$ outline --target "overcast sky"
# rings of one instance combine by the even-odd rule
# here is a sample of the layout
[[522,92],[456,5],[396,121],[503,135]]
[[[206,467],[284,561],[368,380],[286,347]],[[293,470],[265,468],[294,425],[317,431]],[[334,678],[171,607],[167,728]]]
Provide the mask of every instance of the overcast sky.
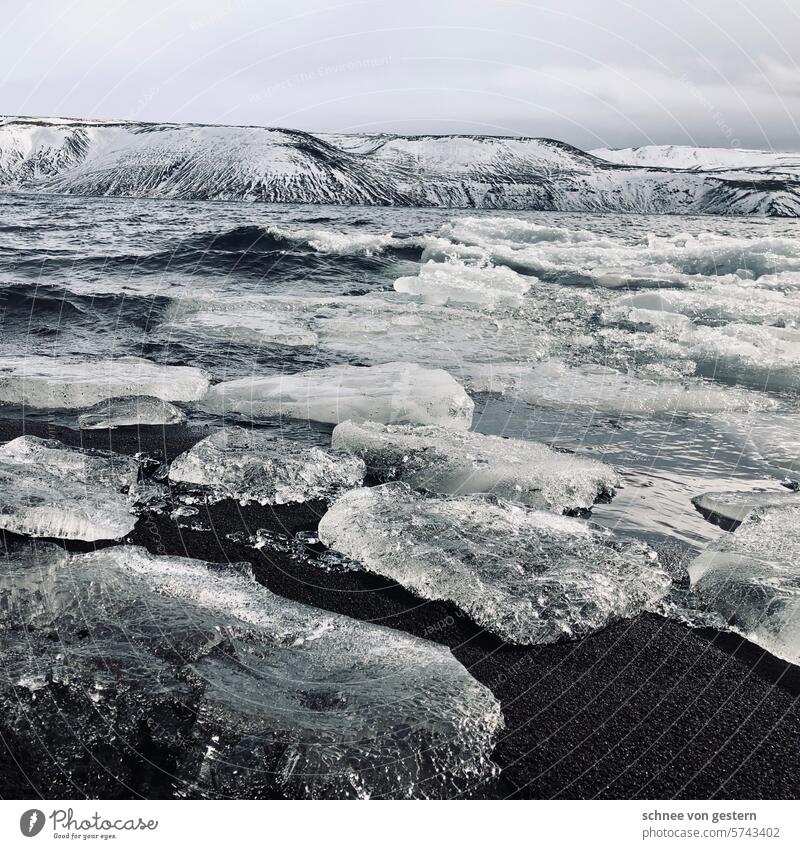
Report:
[[556,137],[585,148],[667,142],[800,150],[800,2],[789,0],[544,0],[536,2],[485,0],[367,0],[345,3],[323,0],[0,0],[4,9],[0,31],[0,113],[289,126],[310,130],[517,134]]

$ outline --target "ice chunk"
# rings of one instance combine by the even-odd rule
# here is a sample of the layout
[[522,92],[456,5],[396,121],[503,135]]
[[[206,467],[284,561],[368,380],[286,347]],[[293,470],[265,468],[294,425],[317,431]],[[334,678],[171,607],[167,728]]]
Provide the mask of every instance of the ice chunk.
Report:
[[[233,296],[225,291],[212,298],[208,293],[194,292],[188,297],[175,300],[168,313],[190,326],[192,312],[232,313],[233,324],[241,314],[258,315],[306,327],[316,333],[320,350],[352,358],[359,362],[377,364],[405,360],[429,368],[443,368],[455,376],[467,376],[473,367],[489,362],[538,359],[549,353],[552,342],[550,328],[563,320],[564,331],[575,335],[576,315],[565,318],[566,309],[558,292],[553,287],[545,293],[555,301],[550,304],[543,291],[536,300],[526,298],[523,307],[508,311],[488,311],[454,305],[446,306],[415,302],[397,295],[373,296]],[[587,319],[593,314],[594,308],[586,305],[585,311]]]
[[530,287],[532,278],[520,275],[508,268],[485,265],[473,266],[453,260],[446,262],[428,261],[421,266],[418,276],[401,277],[394,282],[394,289],[399,292],[420,296],[425,303],[442,305],[449,303],[474,304],[489,308],[520,305],[523,297]]
[[785,506],[795,502],[800,505],[800,495],[784,490],[751,490],[742,491],[730,491],[708,492],[693,498],[692,502],[698,511],[706,518],[715,523],[724,526],[736,525],[744,520],[752,510],[772,506]]
[[281,504],[333,497],[340,490],[360,485],[366,472],[363,461],[351,456],[334,453],[292,442],[273,432],[255,431],[237,427],[229,427],[211,434],[174,460],[170,467],[169,477],[172,482],[199,485],[207,488],[216,494],[217,499],[232,498],[242,503]]
[[[291,797],[447,797],[494,774],[489,754],[503,719],[497,701],[444,647],[393,630],[319,610],[280,598],[255,582],[249,564],[212,564],[180,557],[153,555],[135,546],[116,546],[89,554],[69,556],[46,547],[9,556],[0,573],[0,700],[3,710],[19,711],[18,687],[35,680],[38,688],[73,691],[73,699],[38,698],[25,704],[26,728],[34,716],[41,727],[53,729],[66,705],[71,733],[45,741],[55,760],[69,761],[73,745],[80,745],[82,757],[107,744],[107,726],[100,722],[100,740],[80,731],[97,713],[113,715],[115,732],[130,713],[155,736],[170,717],[164,706],[177,701],[187,721],[172,730],[177,792],[245,798],[281,794]],[[127,746],[120,745],[114,767],[121,768]]]
[[423,598],[453,602],[476,622],[510,642],[524,644],[552,643],[562,638],[579,637],[600,629],[613,620],[635,615],[664,594],[670,582],[651,549],[641,542],[616,541],[611,535],[580,520],[474,496],[435,498],[415,494],[407,485],[395,482],[372,488],[354,489],[340,498],[323,517],[318,528],[321,542],[362,564],[364,568],[395,581]]
[[398,479],[417,489],[440,494],[490,493],[498,497],[530,506],[547,508],[559,512],[590,508],[600,496],[613,496],[620,479],[615,471],[605,464],[571,454],[557,452],[540,443],[453,430],[439,426],[384,425],[371,422],[362,423],[344,422],[333,430],[332,447],[351,451],[366,462],[369,471],[383,481]]
[[568,366],[558,361],[552,360],[529,366],[514,364],[494,364],[474,372],[470,384],[471,390],[506,393],[534,404],[551,407],[586,408],[609,414],[641,415],[663,413],[707,413],[775,406],[768,398],[742,390],[716,386],[699,380],[685,381],[658,381],[635,377],[601,365]]
[[783,506],[774,505],[751,510],[734,534],[727,534],[713,543],[691,563],[688,570],[692,588],[712,609],[728,621],[729,627],[778,657],[796,664],[800,663],[800,503]]
[[46,409],[78,409],[92,406],[106,399],[136,395],[154,396],[166,401],[193,401],[202,398],[208,387],[208,377],[202,370],[190,367],[163,366],[147,360],[131,357],[122,357],[112,360],[81,360],[74,358],[53,358],[41,356],[0,357],[0,403],[11,403]]
[[236,412],[251,417],[283,416],[334,424],[345,420],[432,424],[439,424],[458,429],[468,429],[471,423],[474,404],[459,383],[443,370],[424,368],[412,363],[393,362],[370,367],[336,366],[289,375],[285,374],[246,378],[222,383],[212,387],[203,403],[204,409],[216,413]]
[[183,423],[187,417],[182,411],[171,403],[152,396],[129,396],[120,398],[113,398],[99,403],[85,413],[79,416],[78,423],[81,430],[104,429],[140,425],[173,425]]
[[137,465],[132,458],[111,454],[90,453],[67,447],[54,440],[45,440],[31,436],[22,436],[0,447],[0,529],[30,536],[61,538],[91,541],[120,538],[134,529],[136,517],[131,514],[129,499],[123,492],[136,481]]
[[259,345],[282,345],[298,347],[317,345],[317,335],[305,324],[280,316],[271,316],[263,312],[248,312],[200,310],[196,311],[176,309],[158,329],[163,334],[172,335],[183,334],[207,336],[218,336],[233,341]]

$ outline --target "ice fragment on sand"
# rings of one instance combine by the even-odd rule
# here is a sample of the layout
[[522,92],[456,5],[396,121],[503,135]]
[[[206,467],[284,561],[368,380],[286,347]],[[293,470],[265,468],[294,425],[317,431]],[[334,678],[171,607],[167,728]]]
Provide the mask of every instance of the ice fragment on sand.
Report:
[[0,447],[0,529],[30,536],[61,538],[90,541],[121,538],[135,527],[136,517],[130,513],[130,502],[124,491],[136,481],[137,465],[133,459],[111,454],[87,453],[68,447],[54,440],[45,440],[30,436],[22,436]]
[[319,538],[324,544],[361,563],[364,568],[395,581],[423,598],[452,602],[482,626],[512,643],[536,644],[589,634],[620,618],[634,616],[665,594],[670,582],[651,549],[643,543],[620,541],[580,520],[475,496],[432,498],[417,495],[404,483],[391,483],[377,487],[352,490],[337,501],[319,523]]
[[[69,733],[47,741],[54,758],[68,760],[77,744],[82,758],[107,749],[108,713],[118,734],[130,712],[156,736],[173,720],[170,743],[176,759],[172,773],[179,791],[239,798],[281,795],[292,797],[447,797],[492,776],[494,769],[489,757],[502,718],[497,700],[444,647],[392,630],[285,600],[255,582],[248,564],[212,564],[180,557],[154,555],[139,547],[119,546],[73,557],[47,546],[10,555],[0,571],[0,704],[8,722],[16,711],[26,729],[34,719],[45,728],[57,727],[67,709]],[[66,684],[73,693],[71,701],[55,695],[22,704],[14,687],[33,679],[60,693]],[[103,715],[99,736],[92,723],[99,711]],[[174,722],[173,713],[191,719]]]
[[85,413],[79,416],[78,423],[81,430],[102,429],[141,425],[173,425],[183,423],[187,417],[182,411],[171,403],[152,396],[129,396],[100,402]]
[[170,467],[169,477],[172,482],[198,485],[209,488],[219,498],[233,498],[243,503],[280,504],[332,497],[339,490],[361,485],[365,472],[364,462],[354,457],[329,452],[289,441],[274,432],[249,430],[238,427],[229,427],[212,434],[175,459]]
[[384,425],[373,422],[355,423],[347,421],[333,429],[332,447],[349,451],[363,459],[371,473],[383,481],[402,480],[414,488],[440,494],[487,493],[529,506],[547,508],[559,512],[590,508],[600,496],[613,496],[620,479],[615,471],[603,463],[574,455],[555,451],[540,443],[453,430],[439,426]]
[[800,503],[787,506],[769,506],[752,510],[734,533],[725,535],[713,543],[690,564],[688,569],[692,588],[713,610],[727,620],[730,628],[778,657],[796,664],[800,662]]
[[251,417],[282,416],[335,424],[345,420],[432,424],[441,424],[458,429],[466,429],[470,426],[474,405],[460,384],[442,369],[428,369],[412,363],[394,362],[370,367],[336,366],[294,374],[283,374],[247,378],[221,383],[211,388],[203,404],[208,411],[218,413],[236,412]]
[[774,506],[778,507],[787,506],[795,502],[800,506],[800,494],[782,490],[714,491],[693,497],[692,502],[698,511],[710,521],[724,526],[740,523],[755,509]]
[[193,367],[163,366],[150,361],[133,357],[90,361],[71,358],[53,358],[41,356],[0,357],[0,403],[11,403],[46,409],[78,409],[92,406],[104,400],[125,396],[140,395],[154,396],[163,400],[184,402],[197,400],[204,395],[208,387],[208,378],[202,370]]

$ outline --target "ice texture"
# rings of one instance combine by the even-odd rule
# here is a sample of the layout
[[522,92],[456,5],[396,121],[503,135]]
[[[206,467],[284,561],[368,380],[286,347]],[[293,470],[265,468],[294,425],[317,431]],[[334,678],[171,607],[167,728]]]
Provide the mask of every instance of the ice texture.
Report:
[[703,516],[718,524],[731,525],[742,522],[754,509],[773,506],[780,507],[796,502],[800,506],[800,494],[783,490],[751,490],[741,491],[718,491],[704,493],[693,498],[692,503]]
[[558,302],[551,308],[539,312],[543,298],[527,298],[521,308],[488,310],[457,304],[442,305],[416,302],[397,294],[349,296],[254,295],[246,297],[225,292],[213,293],[194,291],[175,299],[167,313],[189,328],[193,321],[192,315],[201,312],[220,313],[220,323],[236,324],[242,315],[254,316],[254,322],[278,321],[309,329],[317,337],[319,353],[350,357],[359,362],[374,364],[392,363],[402,359],[429,368],[443,368],[461,380],[467,380],[473,369],[494,361],[527,361],[540,358],[550,352],[551,334],[543,319],[551,323],[552,313],[558,318],[566,311],[556,294],[548,291]]
[[212,387],[203,403],[205,410],[216,413],[235,412],[252,418],[278,416],[335,424],[350,419],[356,421],[371,420],[388,423],[442,424],[455,429],[468,429],[471,423],[474,405],[460,384],[442,369],[428,369],[412,363],[393,362],[369,367],[335,366],[294,374],[280,374],[263,377],[251,377],[221,383]]
[[727,621],[730,628],[778,657],[796,664],[800,663],[800,503],[785,506],[771,505],[752,510],[734,533],[725,535],[713,543],[690,564],[688,570],[692,588],[699,597]]
[[474,372],[470,384],[472,390],[511,394],[533,404],[550,407],[587,408],[610,414],[644,415],[662,413],[709,413],[775,406],[768,398],[743,390],[719,386],[699,380],[652,380],[623,373],[615,369],[600,365],[570,366],[554,359],[529,366],[514,364],[492,364]]
[[232,498],[242,503],[279,504],[329,498],[341,490],[357,486],[362,483],[366,471],[363,461],[353,457],[295,443],[271,431],[250,430],[239,427],[229,427],[211,434],[175,459],[170,466],[169,477],[172,482],[202,486],[212,492],[217,499]]
[[48,739],[48,752],[61,762],[73,762],[77,751],[102,757],[111,722],[92,732],[94,716],[112,719],[116,732],[131,712],[156,740],[172,735],[174,793],[242,798],[263,796],[424,798],[449,796],[494,774],[490,753],[502,720],[499,703],[444,647],[392,630],[285,600],[256,583],[249,564],[215,564],[179,557],[154,555],[139,547],[119,546],[72,557],[49,545],[10,554],[0,572],[0,644],[4,661],[0,673],[0,695],[5,723],[28,729],[32,717],[52,728],[63,719],[64,687],[72,693],[69,733]]
[[421,266],[418,275],[398,278],[393,285],[397,292],[420,296],[425,303],[442,305],[447,303],[474,304],[491,309],[500,306],[514,306],[522,303],[523,297],[530,287],[532,281],[508,268],[485,265],[468,265],[460,261],[438,262],[431,260]]
[[271,316],[265,312],[247,311],[182,310],[178,307],[167,314],[165,321],[159,326],[159,332],[170,337],[182,335],[194,335],[220,337],[228,341],[252,344],[261,346],[280,345],[296,347],[313,346],[317,344],[317,336],[307,325],[279,316]]
[[385,425],[372,422],[356,423],[347,421],[337,425],[332,434],[332,447],[349,451],[364,460],[370,473],[382,481],[401,480],[414,488],[437,494],[458,494],[485,493],[533,507],[545,508],[558,512],[589,509],[599,497],[612,497],[620,479],[612,468],[598,461],[555,451],[540,443],[454,430],[438,426]]
[[33,536],[90,541],[119,538],[132,531],[136,523],[128,497],[124,492],[135,482],[138,468],[134,459],[113,454],[91,453],[68,447],[55,440],[46,440],[31,436],[21,436],[0,447],[0,530]]
[[106,429],[128,426],[171,425],[183,423],[186,418],[185,414],[173,404],[152,396],[129,396],[118,398],[111,398],[96,405],[79,416],[78,423],[81,430]]
[[563,638],[578,638],[601,628],[613,620],[636,615],[665,594],[671,580],[659,565],[655,554],[645,543],[615,540],[609,532],[597,529],[581,520],[476,496],[437,498],[415,494],[405,483],[395,482],[376,487],[352,490],[337,500],[319,523],[319,540],[369,570],[399,583],[422,598],[452,602],[480,625],[514,644],[552,643]]
[[193,367],[165,366],[143,359],[132,357],[121,357],[111,360],[81,360],[76,358],[35,356],[17,357],[0,357],[0,403],[8,403],[46,409],[77,409],[89,407],[107,399],[138,395],[154,396],[165,401],[189,402],[202,398],[208,389],[208,376],[201,370]]

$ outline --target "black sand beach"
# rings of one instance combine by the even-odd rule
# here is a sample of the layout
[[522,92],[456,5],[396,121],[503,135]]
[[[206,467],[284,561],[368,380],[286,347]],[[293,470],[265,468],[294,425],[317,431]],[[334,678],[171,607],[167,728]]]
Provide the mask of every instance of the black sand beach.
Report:
[[[501,702],[506,724],[493,756],[503,772],[493,785],[472,788],[469,795],[486,798],[795,798],[799,789],[800,751],[794,743],[800,731],[800,670],[729,634],[694,630],[650,614],[621,622],[578,642],[527,648],[507,646],[479,629],[448,605],[419,600],[405,590],[369,575],[321,570],[284,552],[240,545],[226,536],[263,528],[286,534],[314,530],[325,506],[319,503],[271,508],[243,508],[230,501],[204,508],[181,527],[165,513],[142,519],[126,540],[154,551],[218,561],[251,561],[259,581],[281,596],[405,631],[447,645],[476,678],[488,686]],[[127,745],[114,747],[100,782],[89,763],[98,753],[84,753],[87,780],[81,788],[82,764],[73,762],[73,796],[116,798],[169,796],[170,749],[152,740],[143,721],[121,717],[119,733]],[[76,445],[172,459],[206,434],[202,430],[179,427],[80,432],[50,423],[0,421],[0,442],[27,433]],[[0,795],[4,798],[54,797],[59,789],[47,783],[49,754],[30,745],[35,729],[22,740],[0,720]],[[170,720],[178,732],[191,726],[192,716],[173,705]],[[72,550],[92,549],[87,543],[68,543]],[[211,530],[194,530],[188,525],[200,523]],[[6,546],[19,540],[7,534]]]

